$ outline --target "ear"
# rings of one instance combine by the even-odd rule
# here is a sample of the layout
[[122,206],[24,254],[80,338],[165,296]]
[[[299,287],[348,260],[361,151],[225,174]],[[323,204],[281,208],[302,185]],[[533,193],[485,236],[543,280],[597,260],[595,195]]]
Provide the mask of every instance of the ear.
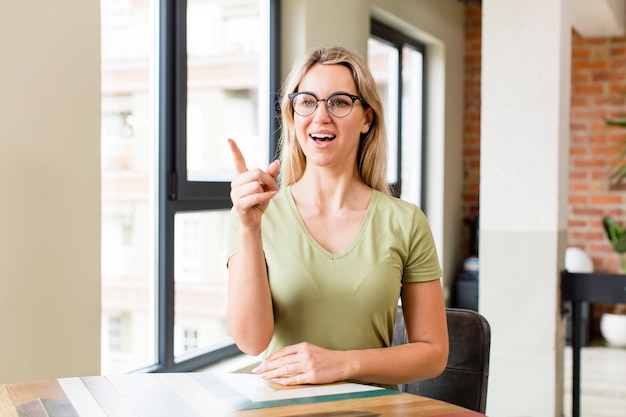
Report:
[[364,119],[361,130],[361,133],[364,134],[368,133],[373,122],[374,116],[373,112],[371,108],[368,108],[366,112],[365,111]]

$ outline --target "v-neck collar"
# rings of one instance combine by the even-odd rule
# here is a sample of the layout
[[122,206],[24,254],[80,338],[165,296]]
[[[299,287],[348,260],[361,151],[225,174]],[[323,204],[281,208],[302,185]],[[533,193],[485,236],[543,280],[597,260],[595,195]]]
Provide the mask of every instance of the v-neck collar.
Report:
[[295,200],[291,192],[291,185],[285,191],[287,195],[287,200],[291,209],[292,209],[301,228],[307,239],[314,248],[324,254],[325,257],[332,260],[337,260],[346,256],[355,249],[362,239],[365,232],[366,226],[370,223],[380,194],[377,190],[373,189],[371,194],[366,213],[360,226],[359,231],[351,243],[343,250],[337,253],[332,253],[319,244],[307,228],[295,202]]

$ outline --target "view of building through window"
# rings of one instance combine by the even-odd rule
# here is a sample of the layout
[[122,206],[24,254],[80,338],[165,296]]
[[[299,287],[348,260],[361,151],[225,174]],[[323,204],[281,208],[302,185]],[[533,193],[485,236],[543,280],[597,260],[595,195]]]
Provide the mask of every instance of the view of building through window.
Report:
[[259,0],[232,1],[224,0],[187,0],[187,169],[187,176],[190,181],[223,181],[231,179],[235,171],[226,138],[234,138],[244,154],[249,165],[257,167],[267,166],[269,153],[268,138],[263,137],[268,131],[270,116],[266,105],[258,105],[269,100],[269,89],[267,65],[268,58],[266,44],[259,35],[265,32],[261,16],[261,4],[267,3]]
[[399,63],[398,50],[392,46],[382,41],[375,38],[370,38],[368,42],[368,65],[377,84],[378,90],[382,100],[385,114],[385,124],[388,141],[388,168],[387,179],[389,183],[396,183],[398,180],[397,169],[398,165],[397,158],[397,147],[399,135],[398,119],[394,116],[398,114],[398,96],[399,88],[398,69]]
[[422,195],[422,184],[424,168],[423,163],[423,104],[424,100],[423,91],[423,53],[412,47],[405,45],[402,49],[402,87],[401,91],[402,109],[402,166],[401,175],[403,184],[401,198],[419,206],[423,206]]
[[153,1],[105,0],[101,2],[102,94],[101,148],[102,190],[102,247],[101,251],[102,293],[102,373],[125,372],[154,364],[156,354],[155,298],[156,170],[157,137],[156,124],[156,45],[155,10]]
[[[159,2],[155,0],[103,0],[101,4],[102,40],[102,373],[128,372],[155,364],[157,356],[157,318],[160,313],[157,307],[158,270],[157,247],[162,232],[158,230],[158,101]],[[269,99],[267,46],[260,35],[267,25],[267,0],[187,0],[187,114],[187,176],[190,181],[228,181],[233,175],[232,159],[226,141],[229,136],[237,140],[251,166],[266,166],[268,161]],[[226,239],[228,227],[228,209],[178,212],[175,216],[174,248],[175,300],[174,323],[174,353],[177,357],[224,343],[228,338],[225,323],[226,282]]]
[[[422,163],[423,129],[422,125],[423,109],[423,53],[409,45],[397,46],[375,37],[371,37],[368,41],[368,64],[376,81],[383,103],[388,144],[388,182],[393,185],[401,180],[402,185],[400,194],[401,198],[421,206],[422,184]],[[401,159],[401,172],[398,172],[398,153]],[[397,147],[402,137],[400,153]],[[400,72],[397,70],[401,64]],[[397,118],[400,112],[401,118]]]

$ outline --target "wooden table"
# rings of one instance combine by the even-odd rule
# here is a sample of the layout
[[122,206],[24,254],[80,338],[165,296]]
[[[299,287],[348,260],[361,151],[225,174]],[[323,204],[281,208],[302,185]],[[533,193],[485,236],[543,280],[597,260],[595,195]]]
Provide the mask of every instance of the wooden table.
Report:
[[323,386],[309,386],[285,387],[264,381],[253,375],[235,374],[184,373],[158,374],[154,373],[67,378],[0,385],[0,417],[220,417],[224,416],[257,417],[301,416],[316,417],[434,416],[445,417],[485,417],[484,415],[449,403],[405,393],[355,384],[334,384]]

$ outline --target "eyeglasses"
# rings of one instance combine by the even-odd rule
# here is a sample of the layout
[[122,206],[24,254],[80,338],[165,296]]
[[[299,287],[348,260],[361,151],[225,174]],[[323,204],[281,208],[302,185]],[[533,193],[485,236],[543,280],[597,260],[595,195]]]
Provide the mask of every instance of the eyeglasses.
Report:
[[287,95],[291,101],[294,110],[299,116],[306,117],[312,115],[316,110],[320,101],[325,101],[328,112],[335,117],[342,118],[347,116],[351,113],[355,101],[359,100],[363,103],[363,107],[368,105],[363,98],[358,96],[345,93],[335,93],[326,98],[318,98],[312,93],[304,92],[292,93]]

